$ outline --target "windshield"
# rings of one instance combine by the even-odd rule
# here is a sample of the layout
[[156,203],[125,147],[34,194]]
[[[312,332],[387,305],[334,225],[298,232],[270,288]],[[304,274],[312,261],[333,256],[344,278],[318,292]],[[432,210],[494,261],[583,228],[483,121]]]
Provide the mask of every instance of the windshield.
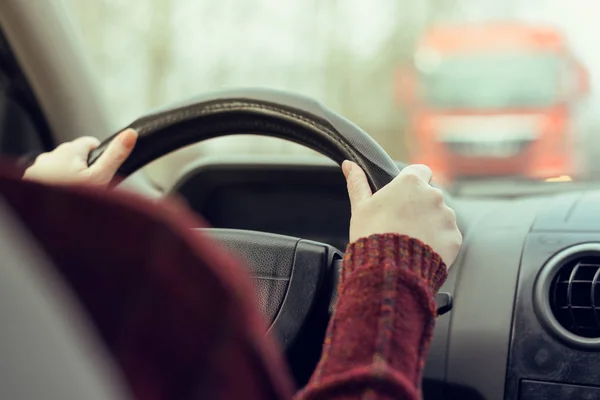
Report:
[[[61,0],[101,93],[113,117],[115,131],[156,108],[218,90],[249,87],[272,88],[310,96],[363,128],[397,161],[429,164],[438,183],[446,186],[468,182],[562,182],[584,180],[600,172],[600,147],[596,131],[600,128],[595,83],[600,67],[600,56],[595,39],[599,33],[594,7],[589,0],[571,0],[567,9],[560,0],[473,1],[373,0],[288,0],[144,0]],[[295,144],[273,139],[244,135],[208,141],[170,154],[146,168],[145,173],[161,187],[169,186],[184,167],[204,157],[279,156],[320,156]],[[460,30],[456,38],[473,28],[499,43],[503,34],[529,38],[532,50],[502,49],[492,43],[480,47],[490,51],[461,50],[451,37],[442,36],[443,55],[436,67],[406,74],[406,66],[414,65],[427,32],[447,26]]]
[[423,68],[420,74],[420,82],[421,95],[427,107],[470,110],[494,110],[512,108],[526,108],[547,107],[559,102],[560,72],[560,57],[556,54],[533,53],[517,54],[496,54],[487,52],[483,54],[450,55],[442,58],[438,64],[429,69]]

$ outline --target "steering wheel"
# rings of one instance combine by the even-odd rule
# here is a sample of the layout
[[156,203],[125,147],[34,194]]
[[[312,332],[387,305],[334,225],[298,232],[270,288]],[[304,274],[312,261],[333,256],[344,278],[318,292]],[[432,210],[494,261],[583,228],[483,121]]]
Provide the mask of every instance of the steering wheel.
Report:
[[[138,144],[118,172],[121,176],[126,177],[151,162],[177,149],[212,138],[237,134],[254,134],[275,137],[295,142],[315,150],[340,164],[345,159],[352,160],[364,170],[373,191],[379,190],[393,179],[399,172],[398,166],[372,138],[357,126],[311,99],[282,92],[256,89],[249,90],[225,91],[201,97],[187,103],[160,110],[137,120],[129,126],[139,133]],[[270,323],[270,331],[274,333],[284,347],[290,346],[309,322],[311,312],[321,303],[332,306],[342,254],[331,246],[302,239],[268,233],[237,230],[205,229],[207,233],[228,246],[246,261],[255,277],[260,304]],[[94,163],[116,135],[112,135],[90,154],[89,164]],[[444,304],[447,309],[447,299]]]

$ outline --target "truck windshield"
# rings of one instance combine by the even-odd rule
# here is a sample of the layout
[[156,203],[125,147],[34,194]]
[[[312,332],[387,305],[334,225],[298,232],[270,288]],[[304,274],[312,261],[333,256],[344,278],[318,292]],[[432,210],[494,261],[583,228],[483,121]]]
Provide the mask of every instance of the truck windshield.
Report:
[[428,106],[436,108],[470,109],[529,108],[550,106],[558,101],[560,85],[560,64],[558,56],[546,53],[508,54],[494,54],[490,52],[485,54],[466,54],[445,56],[434,66],[420,73],[419,84],[421,97]]

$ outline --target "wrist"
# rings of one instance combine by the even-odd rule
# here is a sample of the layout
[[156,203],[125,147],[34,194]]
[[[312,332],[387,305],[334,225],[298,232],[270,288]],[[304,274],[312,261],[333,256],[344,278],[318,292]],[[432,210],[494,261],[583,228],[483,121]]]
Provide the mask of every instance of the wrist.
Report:
[[375,234],[368,237],[361,238],[349,244],[346,250],[344,261],[345,274],[350,274],[357,266],[369,264],[382,264],[386,260],[390,260],[400,268],[406,269],[426,282],[432,291],[436,293],[444,282],[447,276],[447,267],[439,255],[429,246],[417,239],[404,235],[389,233],[385,234]]

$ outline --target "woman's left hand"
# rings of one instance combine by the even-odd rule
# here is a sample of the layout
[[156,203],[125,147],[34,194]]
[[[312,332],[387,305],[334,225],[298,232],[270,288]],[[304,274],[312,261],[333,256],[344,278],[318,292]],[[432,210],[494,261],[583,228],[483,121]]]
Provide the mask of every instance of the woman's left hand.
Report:
[[110,183],[119,168],[131,153],[136,143],[138,136],[137,132],[131,129],[127,129],[119,134],[110,144],[102,155],[92,166],[88,166],[88,157],[90,152],[101,144],[98,139],[91,137],[82,137],[60,145],[53,151],[39,155],[33,164],[25,172],[23,179],[45,183],[62,184],[88,184],[106,186]]

